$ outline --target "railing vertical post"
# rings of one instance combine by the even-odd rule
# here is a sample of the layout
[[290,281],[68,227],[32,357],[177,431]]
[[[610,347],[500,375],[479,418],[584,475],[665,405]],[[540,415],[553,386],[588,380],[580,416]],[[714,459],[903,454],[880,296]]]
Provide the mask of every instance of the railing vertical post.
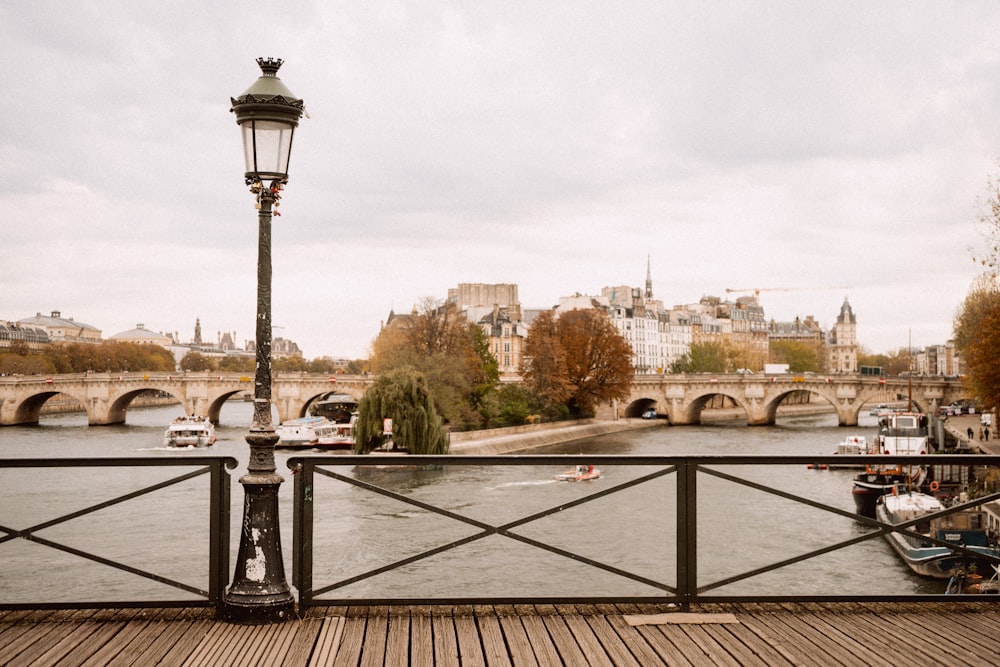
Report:
[[210,505],[209,588],[209,601],[215,605],[217,614],[221,617],[224,611],[224,593],[229,576],[230,520],[230,476],[222,459],[216,459],[210,463]]
[[688,458],[678,464],[677,489],[676,551],[677,563],[677,595],[683,611],[689,611],[692,598],[695,594],[697,585],[697,486],[696,481],[697,465]]
[[308,460],[300,460],[293,473],[293,569],[292,574],[293,584],[298,590],[300,606],[308,605],[312,600],[313,540],[313,501],[314,467]]

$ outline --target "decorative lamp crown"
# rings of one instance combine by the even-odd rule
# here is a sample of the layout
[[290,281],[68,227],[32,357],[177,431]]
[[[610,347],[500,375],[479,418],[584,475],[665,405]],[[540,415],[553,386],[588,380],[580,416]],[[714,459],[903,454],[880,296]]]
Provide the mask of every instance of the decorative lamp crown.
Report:
[[237,123],[242,129],[246,169],[245,174],[248,183],[270,180],[285,183],[288,179],[288,168],[294,131],[304,111],[304,102],[293,94],[276,75],[283,62],[283,60],[270,58],[257,58],[262,74],[250,87],[239,96],[231,99],[231,110],[236,116]]

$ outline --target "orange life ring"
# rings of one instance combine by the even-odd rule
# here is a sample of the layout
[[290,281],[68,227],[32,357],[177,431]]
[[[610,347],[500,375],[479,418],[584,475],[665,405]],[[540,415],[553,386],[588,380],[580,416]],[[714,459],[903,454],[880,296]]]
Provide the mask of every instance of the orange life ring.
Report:
[[935,480],[930,483],[929,488],[932,492],[936,491],[940,488],[940,484]]

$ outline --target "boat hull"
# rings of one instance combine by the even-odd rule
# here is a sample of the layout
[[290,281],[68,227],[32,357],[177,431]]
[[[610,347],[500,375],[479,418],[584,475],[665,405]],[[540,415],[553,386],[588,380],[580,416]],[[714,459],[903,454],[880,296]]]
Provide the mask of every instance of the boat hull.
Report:
[[[974,534],[981,531],[944,531],[936,537],[954,543],[983,556],[983,559],[957,552],[945,546],[933,543],[924,535],[911,530],[906,534],[891,532],[885,535],[886,540],[897,554],[913,572],[921,576],[937,579],[949,579],[966,572],[992,571],[990,557],[995,557],[999,554],[992,548],[975,544],[980,539]],[[881,522],[891,524],[901,523],[886,506],[887,499],[876,504],[876,518]],[[940,504],[926,511],[937,511],[941,509]],[[924,494],[913,494],[919,496]]]

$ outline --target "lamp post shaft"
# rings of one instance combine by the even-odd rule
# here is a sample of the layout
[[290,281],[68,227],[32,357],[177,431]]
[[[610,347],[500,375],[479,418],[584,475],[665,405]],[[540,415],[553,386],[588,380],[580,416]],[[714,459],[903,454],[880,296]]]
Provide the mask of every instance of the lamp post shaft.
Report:
[[256,361],[253,417],[246,438],[250,448],[248,471],[239,481],[244,488],[244,505],[240,545],[232,584],[225,594],[225,617],[232,622],[250,624],[264,624],[278,622],[290,618],[294,609],[294,598],[286,582],[281,547],[279,524],[278,490],[284,478],[276,473],[274,448],[279,438],[272,424],[271,409],[271,233],[272,206],[276,199],[278,183],[272,183],[271,190],[261,184],[258,241],[258,267],[256,343]]

